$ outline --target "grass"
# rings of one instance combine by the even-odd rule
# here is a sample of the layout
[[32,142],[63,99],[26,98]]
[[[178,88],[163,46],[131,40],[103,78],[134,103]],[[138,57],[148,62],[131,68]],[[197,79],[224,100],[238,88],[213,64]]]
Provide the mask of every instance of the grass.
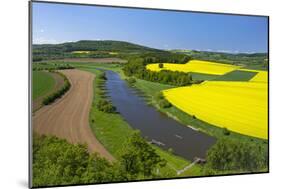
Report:
[[[109,151],[113,156],[119,159],[121,154],[124,149],[124,145],[127,140],[130,136],[134,130],[130,126],[122,117],[120,114],[114,114],[106,113],[99,111],[96,107],[97,103],[101,97],[97,92],[101,90],[96,86],[99,81],[98,76],[94,83],[94,96],[93,103],[90,115],[90,124],[93,131],[98,139]],[[188,172],[185,172],[180,175],[176,175],[176,170],[181,169],[190,164],[190,162],[180,157],[163,150],[156,146],[151,144],[151,145],[161,157],[167,160],[167,166],[158,170],[163,173],[168,177],[189,176],[200,175],[201,166],[197,165],[193,166]],[[150,85],[145,85],[146,81],[138,81],[139,85],[146,86],[146,90],[150,90],[156,92],[159,90],[170,88],[172,86],[165,86],[161,85],[156,88],[158,89],[153,88],[153,83]],[[90,66],[84,67],[84,66],[79,69],[94,73],[97,77],[101,72],[95,69],[97,66],[89,67]],[[104,66],[107,68],[114,68],[114,66]]]
[[142,91],[146,93],[148,93],[148,92],[153,96],[155,95],[160,91],[168,89],[174,88],[174,86],[170,85],[163,84],[151,82],[149,81],[138,79],[136,79],[136,83],[133,85]]
[[195,80],[213,80],[217,78],[218,77],[220,77],[220,75],[206,74],[191,72],[189,73],[192,75],[192,79]]
[[48,72],[38,71],[33,71],[32,84],[33,88],[32,93],[32,99],[34,100],[39,97],[42,96],[46,95],[46,94],[54,89],[55,85],[55,80]]
[[252,72],[239,70],[235,70],[235,71],[230,72],[222,76],[218,77],[215,79],[213,80],[220,81],[248,81],[254,77],[258,72]]

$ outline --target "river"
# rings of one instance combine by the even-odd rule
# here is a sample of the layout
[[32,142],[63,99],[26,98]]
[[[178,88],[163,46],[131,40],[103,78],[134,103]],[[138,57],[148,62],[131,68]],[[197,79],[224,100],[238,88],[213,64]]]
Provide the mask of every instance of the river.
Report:
[[139,91],[134,88],[129,86],[126,81],[122,80],[118,74],[112,71],[106,71],[107,80],[105,85],[107,90],[107,95],[123,118],[129,123],[132,128],[140,130],[143,137],[157,145],[163,149],[168,150],[166,149],[172,148],[174,153],[188,160],[192,160],[196,157],[205,158],[207,150],[215,143],[216,139],[206,134],[197,131],[182,124],[160,112],[155,108],[147,104],[143,96]]

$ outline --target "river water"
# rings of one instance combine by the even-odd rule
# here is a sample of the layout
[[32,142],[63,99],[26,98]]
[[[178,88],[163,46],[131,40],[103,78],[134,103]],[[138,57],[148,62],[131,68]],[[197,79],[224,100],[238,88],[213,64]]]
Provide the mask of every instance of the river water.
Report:
[[174,153],[188,160],[192,160],[196,157],[205,158],[206,152],[215,142],[215,138],[209,136],[203,133],[199,132],[180,123],[158,111],[154,107],[147,105],[146,101],[139,91],[134,88],[129,86],[126,81],[122,80],[117,73],[110,71],[106,71],[107,80],[105,85],[107,90],[107,95],[124,119],[129,123],[132,128],[140,130],[143,137],[146,137],[148,141],[150,141],[162,148],[166,150],[172,148]]

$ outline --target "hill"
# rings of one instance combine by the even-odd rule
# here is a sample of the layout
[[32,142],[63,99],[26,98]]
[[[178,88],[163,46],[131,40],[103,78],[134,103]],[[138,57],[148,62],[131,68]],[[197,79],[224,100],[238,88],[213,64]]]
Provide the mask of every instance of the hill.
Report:
[[[163,57],[172,56],[176,54],[174,53],[162,50],[147,47],[140,45],[122,41],[102,40],[83,40],[75,42],[70,42],[59,44],[33,44],[33,61],[39,61],[45,59],[50,59],[73,58],[103,58],[116,57],[128,59],[128,56],[140,56],[147,55],[151,56],[151,54]],[[182,58],[187,55],[175,55]]]

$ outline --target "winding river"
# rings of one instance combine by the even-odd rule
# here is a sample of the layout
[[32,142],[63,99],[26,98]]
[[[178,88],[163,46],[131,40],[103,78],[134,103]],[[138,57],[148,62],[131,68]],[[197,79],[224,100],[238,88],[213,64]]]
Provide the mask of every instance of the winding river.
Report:
[[132,128],[140,130],[143,136],[153,143],[166,150],[172,148],[174,153],[188,160],[192,160],[196,157],[205,158],[206,151],[215,143],[216,139],[205,134],[183,125],[171,118],[158,111],[153,107],[148,105],[142,95],[135,89],[129,86],[126,81],[122,80],[118,74],[112,71],[106,71],[107,80],[106,83],[107,95],[124,119],[129,123]]

